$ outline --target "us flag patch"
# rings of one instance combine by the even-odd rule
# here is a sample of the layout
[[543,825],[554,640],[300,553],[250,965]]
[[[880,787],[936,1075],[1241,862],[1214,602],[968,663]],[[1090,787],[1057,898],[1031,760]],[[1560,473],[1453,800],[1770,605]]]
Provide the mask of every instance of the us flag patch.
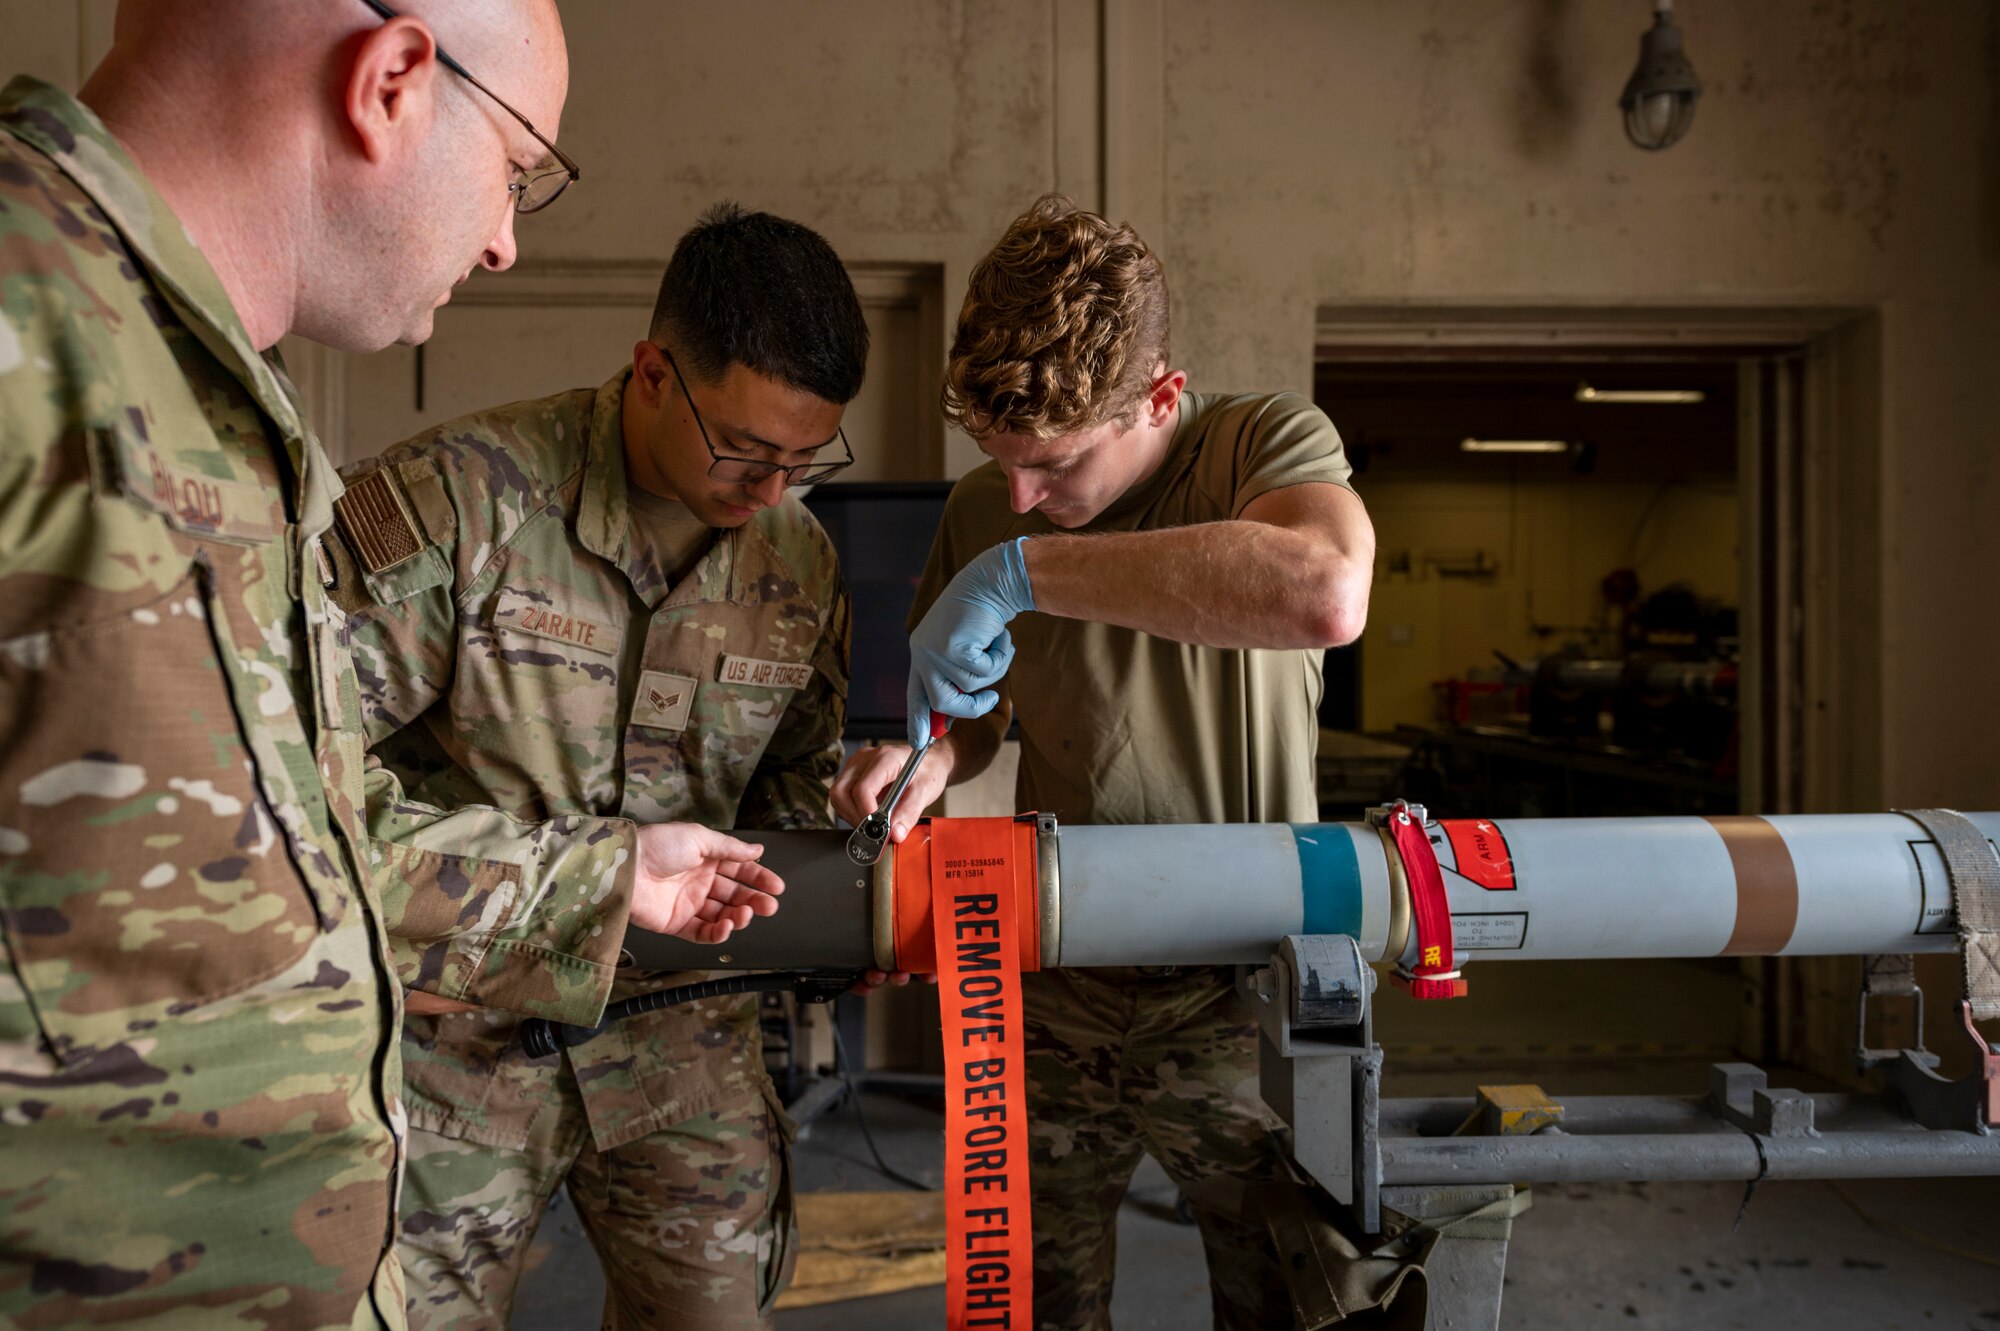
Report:
[[366,571],[376,575],[394,568],[416,556],[425,546],[399,489],[384,470],[378,470],[350,484],[343,496],[335,502],[336,516],[344,536]]

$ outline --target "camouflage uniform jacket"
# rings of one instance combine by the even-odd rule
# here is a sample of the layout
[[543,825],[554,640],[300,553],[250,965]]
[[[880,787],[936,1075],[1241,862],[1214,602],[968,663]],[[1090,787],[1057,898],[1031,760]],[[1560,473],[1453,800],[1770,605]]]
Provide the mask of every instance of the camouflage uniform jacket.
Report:
[[362,882],[360,702],[316,568],[341,482],[306,426],[282,368],[256,352],[216,274],[137,167],[91,112],[55,88],[20,78],[0,94],[0,936],[0,1132],[0,1324],[129,1323],[169,1315],[291,1327],[402,1326],[400,1271],[390,1255],[401,1154],[397,1006],[374,902]]
[[[369,807],[396,964],[406,984],[503,1010],[591,1024],[610,996],[630,900],[633,824],[668,820],[767,829],[831,827],[828,788],[839,764],[847,687],[848,604],[831,547],[814,518],[793,498],[716,537],[677,583],[627,505],[621,405],[628,369],[601,386],[499,408],[445,424],[349,470],[341,527],[356,562],[384,531],[378,555],[404,555],[397,565],[344,584],[370,742]],[[750,1088],[754,1003],[715,1004],[729,1019],[690,1029],[688,1009],[630,1019],[569,1052],[600,1149],[707,1110],[730,1080]],[[412,1021],[407,1049],[414,1120],[431,1130],[515,1145],[542,1104],[554,1065],[532,1065],[513,1050],[515,1020],[488,1015]],[[491,851],[525,837],[556,849],[532,883]],[[617,997],[686,978],[617,974]],[[696,1068],[706,1046],[713,1076]]]

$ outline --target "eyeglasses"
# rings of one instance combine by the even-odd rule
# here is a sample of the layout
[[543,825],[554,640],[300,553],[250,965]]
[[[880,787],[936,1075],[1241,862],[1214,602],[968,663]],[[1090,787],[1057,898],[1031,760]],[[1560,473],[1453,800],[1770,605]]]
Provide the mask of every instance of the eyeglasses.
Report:
[[[523,126],[553,157],[558,164],[519,173],[520,178],[507,185],[516,213],[525,214],[536,212],[552,203],[570,183],[580,178],[579,166],[536,128],[528,118],[502,99],[438,46],[434,49],[438,61],[486,95]],[[379,0],[360,0],[387,22],[399,17],[399,13]]]
[[683,396],[688,404],[712,461],[707,473],[711,478],[734,484],[754,485],[763,482],[776,472],[784,472],[787,487],[822,482],[853,463],[852,450],[839,426],[835,434],[847,456],[840,460],[828,462],[813,462],[788,466],[742,457],[720,454],[714,447],[671,352],[662,345],[661,350],[674,374]]

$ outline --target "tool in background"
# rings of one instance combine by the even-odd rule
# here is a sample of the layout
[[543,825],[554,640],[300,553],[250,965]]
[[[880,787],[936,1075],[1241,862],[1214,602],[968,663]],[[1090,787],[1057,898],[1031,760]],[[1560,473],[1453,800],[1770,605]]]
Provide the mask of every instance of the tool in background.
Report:
[[930,749],[948,730],[951,718],[946,714],[933,710],[930,714],[930,731],[931,743],[912,751],[901,772],[876,811],[864,817],[849,839],[847,845],[848,855],[856,865],[872,866],[879,860],[890,835],[894,810],[903,792]]

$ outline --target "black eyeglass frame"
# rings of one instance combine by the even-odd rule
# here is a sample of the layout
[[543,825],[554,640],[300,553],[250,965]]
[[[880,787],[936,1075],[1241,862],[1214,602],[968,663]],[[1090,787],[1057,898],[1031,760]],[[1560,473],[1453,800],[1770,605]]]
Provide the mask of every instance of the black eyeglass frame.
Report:
[[[720,454],[715,448],[672,352],[662,345],[660,349],[674,375],[712,460],[707,476],[733,484],[756,485],[778,472],[785,472],[787,487],[823,482],[853,464],[854,458],[842,427],[836,426],[836,436],[847,456],[842,460],[784,465],[740,456]],[[721,474],[718,469],[726,463],[755,472],[755,476],[734,476]]]
[[[555,158],[558,165],[526,174],[521,181],[510,183],[507,190],[515,197],[515,212],[525,215],[540,211],[555,201],[569,185],[580,178],[580,167],[552,141],[539,131],[528,118],[495,93],[443,49],[440,44],[433,47],[439,62],[487,96],[517,121]],[[533,199],[533,189],[537,182],[561,173],[564,178],[545,198]],[[386,22],[402,16],[380,0],[360,0]]]

